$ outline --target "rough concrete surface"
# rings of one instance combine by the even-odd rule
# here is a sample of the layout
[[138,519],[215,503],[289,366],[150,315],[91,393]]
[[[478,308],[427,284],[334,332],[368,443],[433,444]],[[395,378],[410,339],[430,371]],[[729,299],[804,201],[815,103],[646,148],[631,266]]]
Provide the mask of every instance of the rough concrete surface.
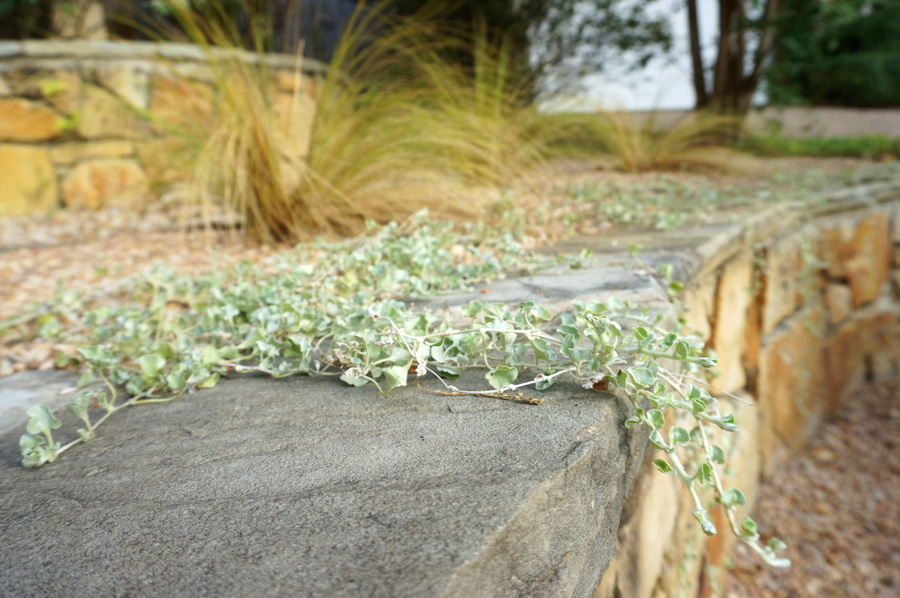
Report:
[[28,420],[27,409],[36,404],[42,403],[54,410],[60,409],[72,398],[72,394],[62,394],[77,383],[78,375],[71,372],[61,371],[39,371],[35,370],[22,372],[0,379],[0,433],[22,428]]
[[74,448],[54,464],[26,471],[19,464],[17,430],[0,436],[0,595],[22,597],[180,596],[589,596],[612,557],[623,497],[640,461],[622,426],[627,410],[623,400],[563,384],[543,393],[545,404],[534,406],[488,398],[435,396],[407,386],[384,397],[371,388],[351,389],[332,379],[265,379],[245,377],[164,405],[128,409],[111,419],[94,442]]

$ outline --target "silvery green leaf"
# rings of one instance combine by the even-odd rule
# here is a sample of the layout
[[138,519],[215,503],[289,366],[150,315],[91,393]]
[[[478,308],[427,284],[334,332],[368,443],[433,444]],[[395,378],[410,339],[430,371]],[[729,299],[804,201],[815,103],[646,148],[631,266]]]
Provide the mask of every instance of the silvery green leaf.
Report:
[[697,509],[691,512],[700,525],[705,535],[712,536],[716,534],[716,529],[706,510],[702,509]]
[[240,350],[244,350],[253,347],[256,343],[264,338],[264,334],[262,332],[259,328],[253,328],[248,334],[243,342],[236,347]]
[[444,350],[440,344],[431,347],[430,351],[432,359],[438,363],[442,363],[446,361]]
[[646,416],[652,429],[655,430],[660,430],[665,424],[665,419],[664,415],[661,410],[657,409],[652,409],[646,412]]
[[730,414],[722,417],[707,417],[706,420],[724,430],[731,432],[736,432],[739,428],[734,422],[734,414]]
[[632,367],[627,371],[636,385],[641,388],[652,386],[655,381],[655,376],[650,369],[643,367]]
[[101,346],[85,346],[76,350],[89,364],[97,366],[108,366],[117,363],[116,359],[108,350]]
[[748,516],[744,518],[741,526],[741,530],[744,537],[751,538],[756,538],[758,535],[758,527],[755,521]]
[[689,345],[686,341],[682,340],[678,340],[675,344],[674,358],[680,360],[684,360],[688,358],[691,350]]
[[148,354],[140,356],[136,361],[141,370],[142,377],[149,380],[155,378],[166,364],[166,360],[161,356],[157,354]]
[[221,359],[218,349],[210,344],[203,347],[201,354],[201,362],[204,367],[209,367],[218,363]]
[[28,433],[21,436],[19,443],[20,449],[25,450],[34,448],[38,447],[45,442],[45,438],[34,434]]
[[211,388],[215,387],[220,376],[219,372],[213,372],[207,377],[195,385],[198,388]]
[[535,388],[538,390],[544,390],[552,386],[555,382],[555,378],[545,378],[535,383]]
[[489,371],[485,376],[490,385],[496,390],[513,383],[518,377],[518,370],[514,367],[512,367],[501,365]]
[[87,421],[89,417],[88,410],[95,393],[91,391],[84,391],[73,397],[74,398],[65,405],[68,412],[74,415],[83,421]]
[[687,430],[682,427],[678,426],[673,426],[669,433],[670,441],[683,445],[687,445],[690,441],[690,437]]
[[624,423],[626,429],[630,429],[631,426],[642,423],[642,419],[641,418],[636,416],[632,416],[627,419]]
[[672,467],[666,460],[662,459],[655,459],[652,463],[655,468],[662,473],[669,473],[673,471]]
[[25,412],[30,418],[26,425],[26,431],[30,434],[36,435],[39,434],[48,434],[52,430],[58,429],[62,424],[53,414],[48,407],[42,404],[32,406]]
[[480,300],[471,300],[467,305],[462,308],[462,312],[470,318],[474,318],[476,316],[484,310],[485,302]]
[[409,364],[405,366],[401,365],[399,366],[392,366],[384,368],[382,372],[387,383],[386,390],[390,390],[399,386],[406,386],[409,368]]
[[725,491],[721,497],[720,502],[727,507],[740,506],[745,505],[746,501],[744,494],[738,488],[732,488]]
[[711,460],[716,463],[721,464],[725,464],[725,455],[723,450],[717,445],[713,445],[711,448]]
[[654,448],[665,451],[669,451],[671,448],[663,439],[659,431],[660,430],[652,430],[649,436],[649,441]]
[[340,376],[340,379],[347,384],[351,386],[358,387],[362,386],[368,383],[368,379],[364,377],[360,376],[355,376],[346,372]]
[[456,369],[451,367],[445,366],[438,366],[434,369],[443,377],[449,379],[455,380],[460,378],[461,376],[460,372]]
[[711,482],[712,478],[712,469],[708,463],[701,463],[699,467],[697,473],[697,477],[698,481],[703,485],[707,485]]

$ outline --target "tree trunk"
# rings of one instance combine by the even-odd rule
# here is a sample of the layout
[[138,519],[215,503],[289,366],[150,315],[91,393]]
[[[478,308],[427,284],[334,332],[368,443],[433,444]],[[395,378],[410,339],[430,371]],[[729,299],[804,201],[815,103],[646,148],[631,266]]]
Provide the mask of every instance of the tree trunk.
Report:
[[[708,109],[718,113],[735,117],[736,121],[734,136],[739,134],[742,121],[751,108],[752,100],[760,79],[763,63],[771,51],[773,43],[773,24],[778,0],[766,0],[761,21],[753,27],[747,20],[745,0],[719,0],[719,35],[712,89],[708,89],[702,73],[702,57],[700,53],[698,21],[696,11],[696,0],[687,0],[694,87],[697,92],[697,109]],[[758,44],[748,71],[747,37],[751,30],[758,31]]]
[[696,0],[687,0],[688,19],[691,57],[692,59],[692,74],[693,82],[696,98],[696,109],[703,109],[707,104],[709,99],[706,87],[705,77],[700,42],[698,15]]

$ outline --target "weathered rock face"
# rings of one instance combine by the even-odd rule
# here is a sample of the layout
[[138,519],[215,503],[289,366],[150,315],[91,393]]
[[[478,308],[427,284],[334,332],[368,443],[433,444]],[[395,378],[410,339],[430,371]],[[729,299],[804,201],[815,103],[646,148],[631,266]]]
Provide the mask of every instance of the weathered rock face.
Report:
[[[882,204],[873,206],[848,200],[846,210],[830,204],[828,216],[803,220],[809,224],[799,229],[791,224],[801,219],[784,217],[784,226],[770,226],[760,241],[761,249],[754,257],[748,250],[722,243],[713,269],[696,266],[702,278],[689,282],[685,295],[687,330],[700,332],[717,353],[721,375],[710,383],[738,394],[747,404],[725,399],[741,430],[723,438],[732,474],[724,479],[725,486],[743,489],[750,514],[762,480],[788,460],[816,431],[819,423],[867,380],[900,379],[900,282],[889,284],[888,279],[900,280],[896,255],[900,242],[900,185],[894,184],[876,192]],[[593,598],[634,597],[709,596],[717,566],[721,567],[735,539],[728,534],[723,510],[710,511],[720,533],[709,539],[700,532],[691,515],[693,504],[685,490],[655,481],[649,466],[626,506],[615,556]],[[651,541],[639,531],[654,528],[659,532]],[[710,253],[698,250],[702,265],[712,259]],[[694,231],[680,231],[681,238],[690,237]],[[658,238],[653,248],[666,245]],[[675,240],[672,251],[681,250]]]
[[110,423],[104,438],[116,438],[115,447],[99,438],[58,464],[35,471],[18,468],[15,437],[7,433],[0,444],[0,529],[1,593],[23,597],[64,593],[72,598],[116,594],[229,597],[262,596],[432,596],[465,597],[490,595],[588,597],[612,556],[627,480],[635,475],[642,458],[627,451],[643,443],[624,434],[625,406],[613,396],[564,385],[543,394],[546,403],[536,408],[475,397],[424,396],[413,388],[396,389],[387,400],[373,389],[350,389],[332,379],[274,380],[243,378],[155,410],[130,409]]
[[54,170],[46,151],[42,148],[24,145],[0,144],[0,170],[3,180],[0,186],[0,216],[16,216],[50,211],[55,208],[57,199],[56,178]]
[[58,122],[59,118],[51,109],[27,100],[12,98],[0,98],[0,140],[21,142],[44,141],[61,136],[62,131]]
[[715,304],[717,308],[712,319],[713,333],[711,346],[715,351],[720,364],[717,368],[719,375],[714,381],[715,387],[727,392],[733,392],[746,387],[746,377],[744,364],[747,347],[748,324],[748,313],[753,296],[753,267],[752,256],[746,251],[724,266],[719,278]]
[[71,208],[89,208],[94,209],[108,204],[138,200],[146,194],[147,186],[146,176],[136,161],[119,159],[84,161],[67,173],[62,182],[62,193],[64,205]]
[[[39,151],[22,154],[12,147],[4,155],[16,155],[17,165],[24,156],[34,156],[37,161],[27,172],[45,174],[45,156],[49,154],[56,180],[47,188],[55,192],[55,207],[98,207],[121,196],[124,187],[147,190],[148,184],[133,185],[143,180],[159,188],[186,179],[196,151],[208,137],[215,122],[218,92],[208,63],[212,55],[191,45],[49,40],[0,43],[0,148],[5,142],[31,145]],[[292,57],[265,56],[271,78],[273,126],[283,161],[284,184],[289,190],[300,184],[308,149],[315,106],[313,74],[323,70],[320,64],[305,60],[298,65]],[[0,199],[10,207],[0,206],[0,213],[26,214],[45,211],[49,203],[42,194],[39,201],[32,199],[32,184],[20,181],[8,187]],[[252,53],[231,53],[226,63],[254,69],[260,59]],[[90,18],[100,3],[79,0],[74,12]],[[91,19],[68,22],[64,28],[90,26]],[[129,158],[128,166],[108,159],[116,158]],[[143,172],[140,177],[134,172],[135,166]]]

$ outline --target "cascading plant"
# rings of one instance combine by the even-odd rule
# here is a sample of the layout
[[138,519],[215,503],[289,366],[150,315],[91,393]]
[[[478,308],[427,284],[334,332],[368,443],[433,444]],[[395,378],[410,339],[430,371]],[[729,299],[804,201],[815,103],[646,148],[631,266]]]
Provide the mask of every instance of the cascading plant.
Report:
[[[31,407],[26,432],[20,443],[24,467],[34,467],[52,462],[73,446],[94,439],[98,427],[119,410],[136,405],[171,401],[182,394],[214,386],[221,376],[234,372],[259,372],[278,377],[301,374],[334,375],[353,387],[373,384],[383,392],[409,384],[410,377],[439,379],[444,392],[521,399],[521,388],[545,389],[567,376],[592,390],[618,389],[634,404],[634,414],[624,425],[647,425],[650,445],[664,454],[652,462],[660,472],[677,476],[693,496],[694,516],[707,536],[717,532],[698,489],[709,488],[724,510],[732,532],[774,566],[790,564],[775,553],[785,547],[777,539],[761,545],[756,523],[747,516],[738,524],[737,510],[746,500],[737,488],[726,488],[718,469],[725,464],[725,451],[716,443],[714,431],[736,432],[733,415],[721,413],[718,402],[692,373],[716,365],[699,338],[666,328],[663,314],[627,302],[573,302],[573,311],[556,315],[530,301],[517,306],[474,300],[460,310],[466,325],[411,310],[400,298],[464,289],[513,269],[532,269],[548,262],[529,258],[511,238],[475,225],[456,232],[452,225],[432,222],[421,213],[402,225],[392,224],[356,240],[305,245],[268,268],[242,266],[193,279],[158,270],[145,275],[138,285],[140,301],[117,306],[101,305],[75,313],[70,308],[71,298],[41,307],[41,331],[79,346],[78,357],[89,367],[78,386],[101,383],[103,388],[79,392],[66,407],[83,425],[65,446],[52,435],[62,424],[45,405]],[[461,390],[453,384],[469,369],[483,372],[488,390]],[[53,325],[56,312],[65,313],[67,326]]]

